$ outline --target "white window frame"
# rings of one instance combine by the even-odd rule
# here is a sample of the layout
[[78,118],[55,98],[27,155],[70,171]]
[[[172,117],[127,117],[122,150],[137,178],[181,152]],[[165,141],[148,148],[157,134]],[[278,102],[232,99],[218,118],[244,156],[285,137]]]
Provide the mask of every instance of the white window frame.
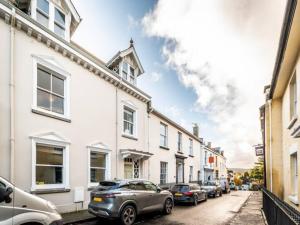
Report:
[[[131,137],[137,139],[138,135],[138,108],[130,101],[122,101],[122,112],[121,110],[122,116],[121,114],[122,122],[122,135],[126,137],[126,136]],[[133,112],[133,134],[125,133],[124,130],[124,114],[125,108],[126,108]]]
[[193,147],[193,139],[189,138],[189,154],[190,156],[194,156]]
[[[159,141],[161,141],[161,136],[164,136],[165,138],[165,145],[161,145],[161,142],[160,145],[162,147],[166,147],[167,149],[168,145],[168,125],[162,122],[160,122],[160,137]],[[164,126],[166,131],[165,134],[161,134],[161,126]]]
[[[140,159],[135,159],[131,157],[127,157],[123,159],[123,169],[125,169],[125,164],[130,164],[132,169],[132,177],[128,179],[140,179],[141,177],[141,171],[142,163]],[[138,168],[138,176],[139,177],[135,178],[135,162],[137,162]],[[124,179],[126,179],[125,177],[125,173],[124,175]]]
[[[71,17],[71,13],[66,13],[60,6],[49,0],[47,0],[49,3],[49,16],[48,21],[49,19],[48,29],[55,33],[56,34],[54,30],[55,16],[55,7],[65,15],[65,23],[64,27],[65,27],[64,37],[62,37],[64,39],[68,41],[70,41],[70,33]],[[33,19],[37,21],[37,12],[36,14],[37,8],[37,0],[31,0],[31,15]],[[59,34],[57,34],[57,35],[61,37]]]
[[[121,69],[120,76],[121,76],[123,80],[125,80],[134,85],[136,85],[136,69],[129,63],[127,62],[129,61],[123,60],[121,62],[121,67],[120,65]],[[131,67],[133,70],[133,76],[131,76],[130,69]],[[123,70],[126,74],[126,80],[123,76]],[[127,65],[127,68],[124,68],[124,63],[128,64]],[[133,78],[133,82],[132,83],[131,78]]]
[[[61,9],[56,6],[54,6],[54,16],[53,20],[54,22],[54,26],[53,24],[54,28],[53,30],[55,33],[55,25],[56,25],[63,29],[64,31],[63,36],[60,35],[56,33],[58,35],[62,37],[63,38],[67,37],[66,36],[66,19],[67,19],[66,15]],[[57,10],[63,14],[65,19],[65,24],[61,24],[61,23],[55,20],[55,10]]]
[[[160,184],[164,184],[168,183],[168,162],[162,161],[160,161],[160,178]],[[165,164],[165,175],[164,173],[165,177],[165,183],[162,183],[161,181],[162,181],[161,177],[162,173],[162,164]]]
[[192,182],[193,180],[193,173],[194,167],[193,166],[189,166],[189,182]]
[[[36,136],[32,136],[30,137],[32,141],[32,180],[31,191],[41,190],[46,189],[69,189],[69,150],[70,142],[69,142],[62,138],[54,132],[50,132],[48,133]],[[37,185],[36,182],[36,153],[37,149],[36,147],[38,144],[56,147],[63,148],[63,183],[61,184],[49,184]]]
[[106,161],[105,176],[105,180],[110,180],[111,178],[111,150],[104,144],[100,142],[97,142],[93,144],[87,146],[88,154],[88,187],[94,187],[100,184],[97,182],[91,182],[91,178],[90,180],[91,175],[90,171],[91,167],[91,162],[90,160],[91,152],[95,152],[102,153],[106,155]]
[[296,118],[297,116],[297,98],[297,76],[296,71],[295,71],[290,81],[290,99],[290,120],[292,120]]
[[177,142],[177,146],[178,152],[182,152],[182,143],[183,139],[182,141],[183,137],[182,139],[182,133],[178,131],[177,138],[178,139]]
[[[37,56],[32,54],[33,60],[33,95],[32,108],[33,110],[41,112],[41,113],[50,115],[60,118],[69,120],[71,119],[70,112],[70,79],[71,75],[62,68],[61,68],[57,62],[53,60],[53,58]],[[61,114],[50,111],[37,106],[37,70],[39,65],[40,65],[60,75],[64,80],[64,114]]]

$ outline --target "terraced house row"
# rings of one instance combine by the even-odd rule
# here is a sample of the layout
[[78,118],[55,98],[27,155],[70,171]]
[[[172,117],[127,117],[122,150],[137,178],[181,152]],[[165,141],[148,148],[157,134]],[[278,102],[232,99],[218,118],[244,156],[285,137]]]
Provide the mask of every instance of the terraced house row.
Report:
[[220,148],[212,148],[210,144],[205,145],[199,134],[199,129],[196,124],[191,133],[155,109],[151,105],[151,97],[137,87],[136,80],[145,72],[131,39],[128,49],[118,52],[108,63],[100,60],[71,40],[73,34],[81,21],[79,14],[70,0],[0,0],[0,68],[0,175],[12,181],[16,186],[49,200],[56,204],[60,212],[68,212],[87,207],[90,191],[102,180],[118,178],[144,178],[158,184],[166,185],[174,183],[211,180],[226,176],[226,159]]

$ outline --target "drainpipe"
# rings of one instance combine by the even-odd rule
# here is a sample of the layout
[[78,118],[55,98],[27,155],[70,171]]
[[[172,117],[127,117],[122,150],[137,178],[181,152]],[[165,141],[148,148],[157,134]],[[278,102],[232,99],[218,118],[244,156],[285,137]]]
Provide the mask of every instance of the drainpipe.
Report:
[[273,176],[272,167],[272,157],[273,159],[272,154],[272,108],[271,110],[272,104],[272,100],[268,100],[269,112],[269,119],[270,131],[269,136],[270,134],[269,140],[270,146],[269,144],[270,148],[270,190],[272,193],[273,189],[273,184],[272,180]]
[[115,162],[116,166],[116,178],[119,178],[117,177],[118,175],[118,139],[119,141],[118,134],[118,129],[119,131],[118,122],[118,108],[119,110],[118,104],[119,106],[118,101],[118,89],[121,82],[120,80],[120,82],[116,87],[116,116],[115,114],[116,118],[116,164]]
[[9,84],[10,96],[10,180],[13,184],[14,182],[14,175],[15,155],[15,98],[14,94],[15,90],[14,73],[14,47],[15,31],[14,27],[15,23],[15,10],[16,9],[12,8],[11,22],[10,31],[10,80]]
[[[153,108],[151,106],[151,102],[150,100],[147,104],[148,120],[148,141],[147,139],[148,144],[147,142],[148,153],[150,153],[150,115],[153,110]],[[150,180],[150,157],[148,160],[148,180]]]

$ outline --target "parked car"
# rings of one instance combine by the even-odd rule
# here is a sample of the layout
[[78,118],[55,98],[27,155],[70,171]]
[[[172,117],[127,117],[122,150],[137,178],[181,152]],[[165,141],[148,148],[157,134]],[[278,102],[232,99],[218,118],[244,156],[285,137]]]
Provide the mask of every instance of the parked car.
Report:
[[234,182],[230,182],[229,187],[230,185],[230,190],[237,190],[237,187],[236,187]]
[[241,190],[248,191],[249,191],[249,185],[248,184],[244,184],[241,186]]
[[174,197],[174,201],[175,203],[180,202],[184,202],[191,203],[196,206],[197,205],[199,201],[206,201],[207,199],[207,195],[206,191],[200,188],[200,185],[196,184],[175,184],[171,190],[171,191]]
[[165,214],[170,214],[172,211],[174,203],[172,193],[166,190],[163,190],[149,181],[143,180],[115,180],[113,181],[106,181],[100,182],[99,186],[91,192],[91,200],[88,207],[88,211],[92,214],[100,217],[111,218],[119,218],[124,225],[132,225],[139,214],[157,211],[161,211]]
[[222,192],[227,194],[228,193],[230,192],[230,188],[228,180],[225,178],[221,179],[220,178],[220,183],[222,190]]
[[0,225],[12,225],[29,224],[58,225],[63,224],[61,216],[57,211],[55,206],[50,202],[36,196],[28,193],[16,187],[4,178],[0,177]]
[[206,181],[208,182],[204,182],[201,188],[202,188],[202,189],[207,191],[207,195],[210,197],[222,196],[222,189],[220,183],[217,181]]

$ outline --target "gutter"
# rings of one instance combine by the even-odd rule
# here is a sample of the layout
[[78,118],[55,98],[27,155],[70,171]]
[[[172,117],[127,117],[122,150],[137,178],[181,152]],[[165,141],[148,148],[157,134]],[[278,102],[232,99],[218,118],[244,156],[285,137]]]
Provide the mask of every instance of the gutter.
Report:
[[282,63],[282,62],[284,58],[285,52],[287,45],[291,28],[298,0],[288,0],[285,11],[284,21],[282,26],[281,33],[277,55],[273,72],[273,74],[270,88],[270,92],[268,98],[268,99],[272,99],[277,82]]
[[12,8],[11,20],[10,27],[10,80],[9,84],[10,100],[10,180],[13,184],[15,175],[14,173],[15,161],[15,87],[14,66],[14,52],[15,32],[15,27],[14,29],[15,23],[15,17],[16,13],[14,8]]

